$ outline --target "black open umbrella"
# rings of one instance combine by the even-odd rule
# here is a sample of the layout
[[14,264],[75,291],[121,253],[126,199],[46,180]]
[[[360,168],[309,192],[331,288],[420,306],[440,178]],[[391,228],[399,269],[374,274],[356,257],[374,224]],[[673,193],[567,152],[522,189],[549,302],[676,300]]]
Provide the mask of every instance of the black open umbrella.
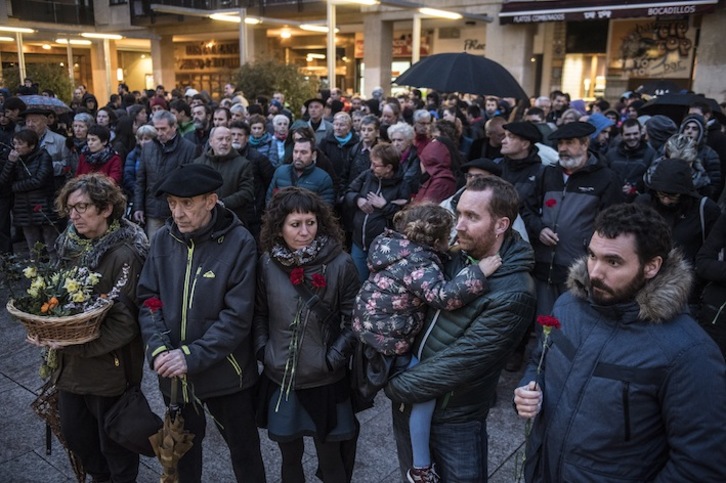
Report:
[[662,114],[670,118],[679,125],[688,112],[689,106],[695,102],[705,102],[711,107],[713,116],[722,124],[726,124],[726,118],[720,106],[716,100],[692,93],[684,94],[677,94],[670,93],[659,96],[641,107],[637,112],[641,115],[645,114],[650,115]]
[[656,79],[647,82],[636,89],[636,92],[653,96],[661,96],[670,93],[678,93],[683,89],[671,80],[663,79]]
[[58,115],[64,114],[72,111],[69,106],[59,99],[41,95],[33,95],[27,95],[19,96],[22,101],[26,104],[28,110],[33,109],[39,109],[53,112]]
[[431,55],[414,64],[395,80],[394,84],[416,87],[431,88],[443,92],[454,92],[524,99],[528,97],[524,90],[509,72],[500,64],[485,57],[464,53],[446,53]]

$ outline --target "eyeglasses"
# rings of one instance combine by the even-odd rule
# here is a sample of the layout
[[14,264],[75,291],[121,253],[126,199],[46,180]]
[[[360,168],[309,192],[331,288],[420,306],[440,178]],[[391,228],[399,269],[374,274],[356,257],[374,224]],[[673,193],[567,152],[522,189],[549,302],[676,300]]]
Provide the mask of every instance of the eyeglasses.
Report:
[[91,203],[78,203],[74,205],[69,205],[67,206],[67,210],[69,214],[73,211],[75,210],[78,214],[82,214],[86,212],[88,208],[93,204]]

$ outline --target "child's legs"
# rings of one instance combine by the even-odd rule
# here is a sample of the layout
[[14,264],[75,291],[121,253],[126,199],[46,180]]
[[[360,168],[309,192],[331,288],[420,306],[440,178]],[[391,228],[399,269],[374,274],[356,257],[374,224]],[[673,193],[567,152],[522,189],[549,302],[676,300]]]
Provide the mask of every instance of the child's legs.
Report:
[[[410,436],[413,453],[413,466],[417,468],[427,467],[431,465],[431,458],[429,444],[431,424],[432,417],[437,400],[433,399],[425,402],[413,404],[409,420]],[[414,366],[420,361],[413,355],[409,367],[410,368]]]

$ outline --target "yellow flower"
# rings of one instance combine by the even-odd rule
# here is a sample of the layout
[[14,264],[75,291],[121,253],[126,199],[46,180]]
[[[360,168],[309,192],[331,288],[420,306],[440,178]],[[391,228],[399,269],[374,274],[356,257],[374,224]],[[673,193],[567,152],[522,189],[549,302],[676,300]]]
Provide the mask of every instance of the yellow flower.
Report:
[[64,289],[71,293],[77,292],[80,288],[79,283],[75,280],[71,278],[66,278],[65,282],[64,283]]
[[44,289],[46,286],[45,281],[41,276],[40,278],[39,276],[35,278],[31,284],[31,288],[38,290]]
[[72,294],[72,301],[75,303],[82,303],[86,301],[88,297],[81,291],[79,291]]
[[60,273],[55,273],[55,274],[51,276],[50,281],[53,286],[57,286],[60,280]]
[[100,280],[100,276],[98,273],[92,272],[88,275],[87,280],[87,282],[86,280],[87,285],[94,286],[98,284]]
[[24,276],[28,279],[31,279],[37,276],[37,271],[36,267],[32,266],[26,267],[23,271]]
[[31,286],[31,287],[27,289],[27,293],[33,298],[37,298],[39,295],[39,291],[38,289]]

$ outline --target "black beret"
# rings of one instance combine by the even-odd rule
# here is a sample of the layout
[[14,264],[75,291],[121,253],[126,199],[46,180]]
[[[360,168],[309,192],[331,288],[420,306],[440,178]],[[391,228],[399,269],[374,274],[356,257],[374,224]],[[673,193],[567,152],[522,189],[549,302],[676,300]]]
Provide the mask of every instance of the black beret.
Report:
[[570,123],[564,124],[548,136],[548,140],[570,139],[588,137],[597,130],[593,125],[587,122],[582,122],[576,121]]
[[484,170],[488,172],[493,175],[500,177],[502,174],[502,167],[490,159],[486,158],[480,158],[473,160],[466,163],[461,166],[461,170],[466,173],[471,168],[476,168]]
[[542,141],[542,135],[538,128],[532,122],[514,122],[503,125],[503,129],[507,130],[513,134],[533,143],[537,143]]
[[325,102],[320,98],[313,98],[306,100],[304,103],[304,107],[307,108],[308,108],[310,104],[315,102],[320,103],[324,108],[325,106]]
[[159,182],[155,187],[155,195],[159,197],[165,194],[185,198],[189,198],[214,192],[223,185],[223,179],[220,173],[210,166],[199,164],[185,164],[178,167],[171,172],[167,178]]

